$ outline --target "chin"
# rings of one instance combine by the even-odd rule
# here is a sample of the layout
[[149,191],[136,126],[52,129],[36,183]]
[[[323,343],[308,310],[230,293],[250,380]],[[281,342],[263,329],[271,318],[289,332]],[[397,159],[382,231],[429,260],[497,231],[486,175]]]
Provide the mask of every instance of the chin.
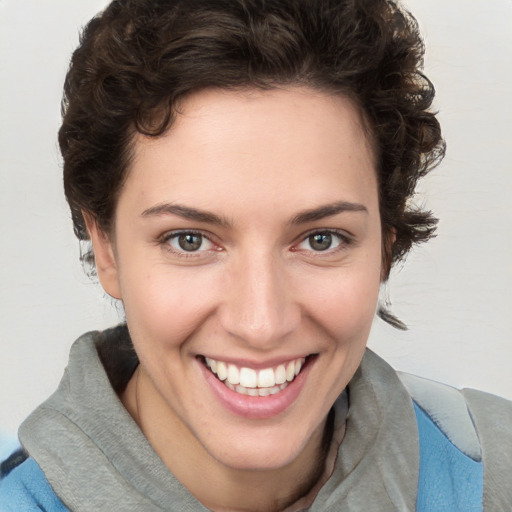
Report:
[[[271,428],[262,427],[260,432],[255,435],[251,433],[223,436],[222,441],[214,446],[205,446],[210,455],[223,465],[232,469],[250,471],[278,470],[292,464],[311,451],[315,451],[320,448],[323,435],[323,423],[312,432],[295,432],[295,435],[290,435],[291,429],[284,425],[277,426],[278,432]],[[229,443],[224,442],[228,439]]]
[[300,453],[300,449],[283,450],[283,446],[270,449],[263,449],[256,447],[249,449],[237,449],[231,448],[228,453],[225,452],[216,457],[217,461],[229,468],[240,471],[269,471],[281,469],[293,463],[298,457]]

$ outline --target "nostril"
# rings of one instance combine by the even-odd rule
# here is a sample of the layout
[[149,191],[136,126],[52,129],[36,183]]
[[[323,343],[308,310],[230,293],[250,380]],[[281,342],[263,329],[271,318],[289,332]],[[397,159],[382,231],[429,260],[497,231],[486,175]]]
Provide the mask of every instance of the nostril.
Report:
[[283,307],[274,309],[268,308],[253,309],[249,312],[234,308],[234,311],[224,311],[221,317],[221,323],[224,330],[231,335],[254,347],[269,349],[273,346],[277,347],[282,345],[284,338],[290,335],[296,331],[300,324],[300,315],[290,310],[286,311]]

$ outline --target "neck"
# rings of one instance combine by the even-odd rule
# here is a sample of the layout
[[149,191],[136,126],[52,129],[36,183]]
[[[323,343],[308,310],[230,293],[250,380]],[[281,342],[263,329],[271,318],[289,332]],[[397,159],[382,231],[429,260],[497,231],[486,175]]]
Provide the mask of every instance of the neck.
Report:
[[298,457],[285,466],[273,469],[255,470],[229,467],[212,457],[188,428],[172,414],[167,414],[168,408],[160,395],[150,391],[153,389],[146,374],[139,366],[127,386],[121,397],[122,402],[139,426],[153,448],[176,478],[206,507],[216,512],[273,512],[282,511],[310,492],[321,478],[325,471],[325,461],[332,435],[333,423],[333,413],[323,421]]

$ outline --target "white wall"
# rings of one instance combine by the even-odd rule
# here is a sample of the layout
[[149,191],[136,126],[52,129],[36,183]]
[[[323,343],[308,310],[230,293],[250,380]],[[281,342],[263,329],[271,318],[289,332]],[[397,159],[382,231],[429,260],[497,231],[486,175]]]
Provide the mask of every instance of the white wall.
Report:
[[[512,7],[510,0],[407,0],[407,4],[420,20],[428,46],[426,69],[439,90],[436,102],[449,150],[443,165],[423,184],[420,195],[442,220],[438,238],[413,253],[404,267],[392,276],[389,288],[395,311],[411,328],[403,334],[377,321],[369,345],[398,368],[459,386],[471,386],[512,398],[512,213],[510,197],[512,192],[511,151]],[[62,191],[60,159],[56,143],[61,88],[69,56],[78,40],[78,28],[107,2],[100,0],[0,0],[0,429],[13,431],[22,419],[56,387],[61,376],[72,341],[85,330],[100,329],[116,322],[117,313],[100,289],[85,277],[78,261],[78,250]]]

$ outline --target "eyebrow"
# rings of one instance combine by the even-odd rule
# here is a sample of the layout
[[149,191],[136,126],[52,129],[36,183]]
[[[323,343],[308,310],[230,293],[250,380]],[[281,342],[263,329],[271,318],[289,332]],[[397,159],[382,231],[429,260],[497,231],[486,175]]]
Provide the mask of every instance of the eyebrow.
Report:
[[176,204],[168,203],[163,203],[154,206],[142,212],[141,217],[158,216],[169,214],[178,216],[187,219],[210,224],[226,226],[230,226],[230,222],[213,213],[203,210]]
[[[141,215],[143,217],[167,215],[175,215],[187,219],[205,223],[229,227],[231,224],[228,220],[208,211],[177,204],[169,203],[162,203],[149,208],[143,211]],[[319,220],[345,212],[361,212],[368,213],[367,208],[362,204],[343,201],[339,201],[334,203],[303,211],[294,216],[289,222],[294,225],[302,224]]]
[[368,213],[367,208],[362,204],[343,201],[342,201],[303,211],[292,218],[291,224],[301,224],[315,221],[346,212],[361,212]]

